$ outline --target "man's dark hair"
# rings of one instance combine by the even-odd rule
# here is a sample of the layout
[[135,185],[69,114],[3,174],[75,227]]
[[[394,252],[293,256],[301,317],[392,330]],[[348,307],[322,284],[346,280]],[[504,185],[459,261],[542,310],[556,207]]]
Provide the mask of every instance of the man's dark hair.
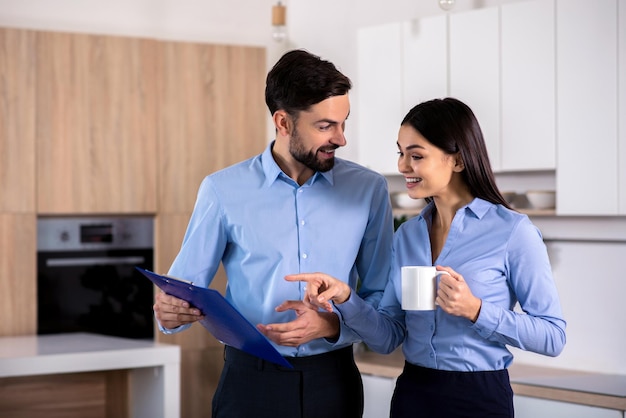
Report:
[[337,70],[334,64],[304,50],[293,50],[284,54],[269,72],[266,80],[265,99],[269,110],[272,115],[279,109],[283,109],[295,119],[300,111],[309,109],[313,105],[333,96],[339,96],[348,93],[352,86],[350,79]]

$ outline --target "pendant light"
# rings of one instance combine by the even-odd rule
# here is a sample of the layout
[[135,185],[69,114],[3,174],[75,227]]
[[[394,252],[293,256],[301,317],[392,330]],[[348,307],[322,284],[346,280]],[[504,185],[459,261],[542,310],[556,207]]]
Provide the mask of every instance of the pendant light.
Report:
[[273,39],[277,42],[282,42],[286,39],[287,35],[286,30],[286,8],[280,1],[272,7],[272,25],[273,29],[272,34]]

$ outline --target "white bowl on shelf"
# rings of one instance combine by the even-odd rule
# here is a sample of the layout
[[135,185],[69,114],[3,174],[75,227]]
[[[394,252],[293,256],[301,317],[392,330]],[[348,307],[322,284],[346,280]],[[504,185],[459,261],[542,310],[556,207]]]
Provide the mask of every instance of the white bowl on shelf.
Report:
[[543,210],[550,209],[554,209],[556,202],[556,196],[554,191],[544,190],[532,190],[525,193],[527,199],[533,209]]
[[418,209],[423,208],[426,204],[425,199],[414,199],[409,196],[407,192],[400,192],[392,194],[392,202],[395,207],[402,209]]

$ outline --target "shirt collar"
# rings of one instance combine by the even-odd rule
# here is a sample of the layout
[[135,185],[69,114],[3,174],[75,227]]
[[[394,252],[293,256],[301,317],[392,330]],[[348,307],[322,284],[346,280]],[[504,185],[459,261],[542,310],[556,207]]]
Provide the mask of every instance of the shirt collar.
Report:
[[[281,174],[286,177],[288,176],[283,172],[274,159],[272,153],[272,148],[275,141],[272,141],[266,148],[262,154],[262,165],[265,176],[265,186],[268,187],[276,181]],[[315,172],[313,176],[307,182],[308,184],[312,184],[320,178],[324,178],[330,185],[334,185],[334,176],[333,174],[334,168],[326,172]],[[335,158],[335,164],[339,161]]]
[[[476,218],[481,219],[488,211],[494,204],[484,200],[476,197],[468,204],[462,208],[467,212],[472,213]],[[430,219],[432,217],[432,213],[434,209],[434,203],[431,202],[424,210],[422,213],[424,218]]]
[[476,197],[466,206],[466,210],[471,211],[479,220],[488,212],[490,208],[494,206],[494,204],[477,197]]

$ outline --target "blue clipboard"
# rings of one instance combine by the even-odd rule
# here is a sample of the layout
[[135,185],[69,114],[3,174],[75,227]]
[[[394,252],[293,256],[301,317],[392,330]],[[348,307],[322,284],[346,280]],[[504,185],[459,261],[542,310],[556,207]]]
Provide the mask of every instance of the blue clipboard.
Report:
[[265,336],[238,311],[216,290],[197,286],[183,280],[157,274],[139,267],[134,267],[166,293],[173,296],[186,301],[201,311],[204,316],[203,320],[199,321],[214,337],[223,343],[276,364],[289,368],[294,368],[276,349]]

